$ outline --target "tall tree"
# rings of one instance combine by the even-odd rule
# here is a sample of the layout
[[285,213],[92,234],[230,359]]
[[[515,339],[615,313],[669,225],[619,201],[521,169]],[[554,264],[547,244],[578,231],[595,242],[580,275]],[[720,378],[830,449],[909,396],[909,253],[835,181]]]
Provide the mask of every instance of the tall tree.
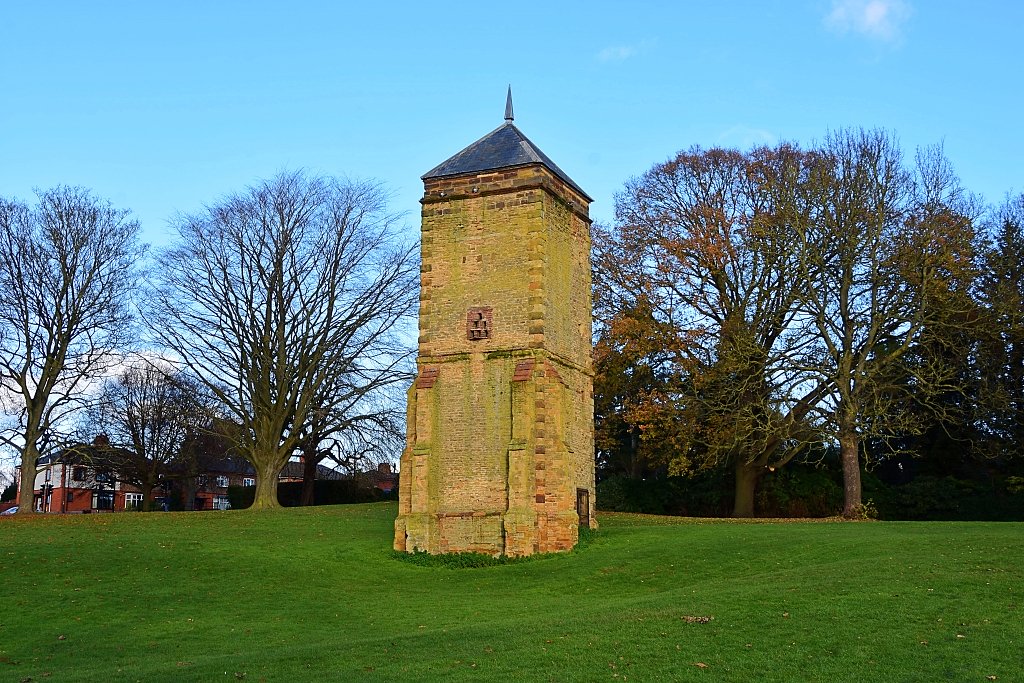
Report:
[[973,226],[969,204],[941,154],[936,151],[920,154],[917,173],[907,168],[895,138],[882,130],[838,131],[825,140],[814,184],[817,217],[807,235],[808,255],[801,273],[800,322],[816,343],[802,362],[811,381],[830,390],[815,407],[822,427],[839,445],[844,484],[844,515],[855,516],[861,509],[861,462],[865,438],[883,439],[921,432],[927,424],[928,409],[938,405],[933,398],[960,389],[956,366],[941,355],[912,357],[924,340],[954,344],[954,332],[969,320],[973,306],[969,291],[973,281]]
[[110,464],[116,469],[119,480],[138,486],[143,494],[143,510],[151,510],[153,489],[189,473],[187,444],[214,418],[212,401],[204,400],[209,395],[201,387],[162,360],[140,359],[137,363],[103,382],[95,401],[87,412],[85,427],[91,435],[104,434],[111,448],[107,451]]
[[405,369],[412,352],[401,333],[416,300],[416,261],[413,247],[396,239],[393,217],[386,212],[385,196],[379,186],[286,172],[177,221],[178,245],[159,254],[152,317],[155,334],[223,404],[231,421],[238,425],[234,448],[255,466],[257,477],[254,509],[277,507],[276,484],[281,467],[301,447],[309,448],[310,438],[326,433],[320,419],[343,430],[348,411],[379,389],[407,379]]
[[19,452],[21,464],[20,512],[31,513],[37,459],[48,438],[53,438],[63,417],[82,403],[82,389],[116,360],[115,352],[127,343],[130,331],[129,297],[136,282],[138,264],[145,250],[137,242],[139,227],[126,211],[118,210],[81,188],[59,187],[37,194],[37,204],[31,207],[16,200],[0,199],[0,388],[11,400],[10,411],[16,415],[16,425],[0,433],[0,439]]
[[648,440],[677,445],[667,454],[671,472],[727,464],[734,468],[736,482],[734,516],[752,516],[757,483],[768,468],[780,467],[797,454],[808,436],[805,417],[821,391],[792,371],[792,359],[805,342],[796,325],[797,302],[811,206],[805,189],[816,158],[787,144],[743,154],[733,150],[695,148],[653,168],[628,184],[616,200],[616,223],[612,231],[595,230],[595,282],[598,313],[609,333],[630,341],[622,347],[667,379],[658,389],[632,398],[632,422]]
[[985,336],[978,358],[984,390],[985,401],[979,427],[997,442],[999,451],[1020,457],[1024,452],[1024,192],[1014,197],[1008,197],[995,213],[990,230],[990,243],[985,254],[984,273],[979,295],[987,315],[989,334]]

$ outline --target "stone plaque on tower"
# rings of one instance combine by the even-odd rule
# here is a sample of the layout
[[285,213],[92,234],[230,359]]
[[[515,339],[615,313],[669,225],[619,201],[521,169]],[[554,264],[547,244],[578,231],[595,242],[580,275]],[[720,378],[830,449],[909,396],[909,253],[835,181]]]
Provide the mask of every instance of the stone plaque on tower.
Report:
[[577,542],[579,525],[594,526],[594,467],[591,344],[590,197],[514,126],[510,92],[502,125],[425,174],[422,207],[422,252],[417,377],[408,393],[407,442],[402,456],[394,548],[442,553],[471,551],[515,556],[571,549]]

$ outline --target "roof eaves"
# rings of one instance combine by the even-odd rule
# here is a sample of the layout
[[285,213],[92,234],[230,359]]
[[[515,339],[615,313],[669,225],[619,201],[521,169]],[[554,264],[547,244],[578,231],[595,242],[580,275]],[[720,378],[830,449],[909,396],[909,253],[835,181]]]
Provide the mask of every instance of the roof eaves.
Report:
[[545,167],[556,176],[571,187],[589,202],[593,199],[512,123],[508,121],[469,145],[420,177],[424,180],[470,174],[494,170],[539,164]]

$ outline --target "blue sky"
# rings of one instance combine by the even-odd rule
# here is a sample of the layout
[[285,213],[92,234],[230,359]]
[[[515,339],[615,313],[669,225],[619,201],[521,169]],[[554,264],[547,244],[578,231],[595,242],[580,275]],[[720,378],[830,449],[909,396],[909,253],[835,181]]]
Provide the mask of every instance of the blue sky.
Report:
[[148,242],[165,245],[171,237],[168,219],[287,168],[381,180],[393,193],[392,208],[416,229],[421,174],[502,123],[506,85],[512,83],[517,125],[596,200],[591,213],[599,221],[611,220],[614,194],[626,179],[690,145],[742,147],[788,140],[808,144],[833,129],[855,125],[895,130],[909,154],[917,146],[941,142],[966,186],[993,202],[1024,189],[1023,3],[976,0],[795,0],[791,2],[502,2],[489,3],[287,2],[28,2],[1,0],[0,33],[0,196],[30,198],[33,187],[80,184],[136,213]]

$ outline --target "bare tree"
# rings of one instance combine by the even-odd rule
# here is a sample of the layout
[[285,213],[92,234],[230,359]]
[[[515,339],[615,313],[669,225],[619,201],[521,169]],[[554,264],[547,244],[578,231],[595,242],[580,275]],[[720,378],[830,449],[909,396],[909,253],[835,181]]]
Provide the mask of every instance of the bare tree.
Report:
[[108,460],[117,473],[118,479],[140,487],[143,495],[142,510],[151,510],[153,489],[189,474],[187,444],[211,422],[213,415],[207,391],[164,362],[143,359],[114,377],[104,381],[96,399],[87,412],[85,427],[91,435],[104,434],[109,444]]
[[0,433],[0,439],[19,452],[21,464],[20,512],[31,512],[37,459],[46,439],[54,437],[63,418],[80,404],[84,385],[105,371],[116,359],[115,351],[127,343],[130,331],[129,295],[136,283],[137,265],[145,250],[137,242],[139,227],[126,211],[118,210],[81,188],[60,187],[37,193],[38,202],[33,208],[14,200],[0,199],[0,385],[5,396],[5,408],[17,418],[13,426]]
[[384,193],[377,185],[284,173],[177,221],[178,245],[159,254],[151,318],[157,338],[222,402],[230,420],[238,425],[234,448],[255,466],[257,477],[254,509],[277,507],[276,484],[280,470],[299,447],[318,449],[310,440],[345,428],[345,421],[361,403],[358,398],[407,379],[406,366],[413,351],[400,334],[416,300],[417,263],[413,246],[397,240],[393,217],[386,212]]
[[802,363],[811,381],[830,389],[815,408],[822,428],[839,445],[844,481],[844,515],[856,516],[861,508],[861,446],[866,438],[882,439],[921,432],[936,404],[929,398],[963,389],[956,366],[941,354],[913,354],[923,344],[952,344],[971,317],[974,305],[969,292],[974,280],[973,205],[958,184],[942,154],[935,149],[919,155],[917,173],[907,167],[892,135],[876,131],[841,131],[827,138],[821,147],[826,162],[820,166],[815,189],[818,214],[807,237],[810,247],[800,279],[805,285],[801,294],[802,321],[815,344]]

